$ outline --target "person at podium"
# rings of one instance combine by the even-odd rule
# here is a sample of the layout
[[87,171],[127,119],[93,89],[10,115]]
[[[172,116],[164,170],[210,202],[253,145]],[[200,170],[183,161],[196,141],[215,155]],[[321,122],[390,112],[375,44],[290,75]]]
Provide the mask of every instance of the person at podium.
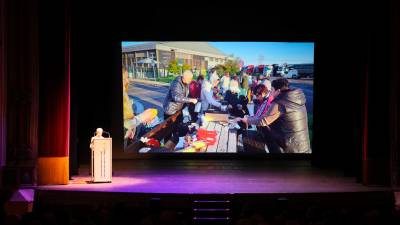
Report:
[[101,128],[97,128],[96,131],[95,137],[94,135],[91,139],[90,146],[91,150],[93,147],[93,143],[95,139],[100,139],[105,138],[101,135],[103,134],[103,129]]

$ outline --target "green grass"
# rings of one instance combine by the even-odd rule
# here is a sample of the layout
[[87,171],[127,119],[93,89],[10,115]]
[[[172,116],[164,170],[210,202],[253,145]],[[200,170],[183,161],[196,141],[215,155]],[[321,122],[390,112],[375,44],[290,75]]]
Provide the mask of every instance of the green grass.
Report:
[[171,83],[175,78],[175,76],[169,76],[165,77],[161,77],[157,78],[157,81],[165,83]]
[[[179,75],[173,76],[174,75],[169,75],[166,77],[160,77],[156,79],[156,81],[165,83],[169,83],[173,81],[176,77],[176,76],[180,76]],[[193,80],[197,80],[198,75],[195,75],[193,78]]]

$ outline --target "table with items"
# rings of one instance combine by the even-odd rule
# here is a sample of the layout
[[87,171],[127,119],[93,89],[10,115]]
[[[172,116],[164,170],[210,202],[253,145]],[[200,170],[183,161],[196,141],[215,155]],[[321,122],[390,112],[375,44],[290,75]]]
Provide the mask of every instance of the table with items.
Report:
[[180,140],[175,149],[176,152],[193,152],[216,153],[236,153],[239,145],[240,148],[240,140],[238,144],[237,129],[241,128],[234,122],[234,119],[227,114],[211,113],[204,113],[206,114],[201,116],[201,126],[195,123],[189,124],[189,133],[185,136],[180,138]]

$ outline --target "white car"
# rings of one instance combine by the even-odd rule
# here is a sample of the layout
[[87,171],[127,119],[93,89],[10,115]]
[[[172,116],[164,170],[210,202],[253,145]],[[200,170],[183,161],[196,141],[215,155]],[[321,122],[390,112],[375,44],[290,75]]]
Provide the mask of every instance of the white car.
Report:
[[298,71],[295,69],[290,69],[288,72],[283,74],[283,77],[287,78],[294,79],[298,78]]
[[278,74],[282,77],[289,79],[297,79],[298,77],[298,71],[295,69],[286,69],[282,70],[278,70],[277,73]]

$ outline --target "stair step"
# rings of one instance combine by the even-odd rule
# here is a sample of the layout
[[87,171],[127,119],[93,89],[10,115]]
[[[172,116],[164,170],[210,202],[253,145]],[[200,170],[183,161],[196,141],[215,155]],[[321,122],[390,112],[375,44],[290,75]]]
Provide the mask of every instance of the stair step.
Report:
[[192,202],[199,203],[230,203],[230,201],[228,200],[195,200]]
[[194,208],[196,209],[193,209],[193,211],[230,211],[230,209],[224,208],[214,208],[216,209],[210,208],[200,208],[202,209],[198,208]]
[[231,202],[232,201],[226,200],[197,200],[193,201],[193,208],[226,208],[230,208]]
[[231,212],[230,209],[196,209],[198,210],[193,210],[193,216],[196,217],[214,218],[224,218],[229,217],[231,216]]
[[193,201],[192,209],[193,213],[193,225],[201,225],[205,224],[210,225],[226,225],[232,223],[231,216],[231,209],[232,205],[230,200],[222,199],[199,199]]
[[224,221],[232,219],[229,217],[193,217],[193,220],[224,220]]

